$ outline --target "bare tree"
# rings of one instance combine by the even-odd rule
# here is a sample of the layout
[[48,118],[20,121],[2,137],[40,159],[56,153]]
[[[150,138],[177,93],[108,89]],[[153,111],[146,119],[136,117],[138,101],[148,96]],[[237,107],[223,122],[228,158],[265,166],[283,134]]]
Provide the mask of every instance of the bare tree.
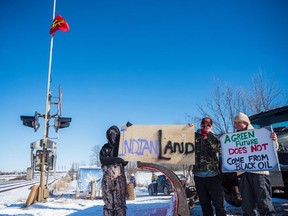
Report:
[[101,148],[99,145],[94,145],[91,151],[93,152],[91,156],[90,154],[90,165],[92,165],[101,166],[100,159],[100,155],[99,155]]
[[[210,96],[206,100],[206,104],[202,106],[197,105],[202,117],[207,116],[212,118],[214,123],[213,124],[215,132],[220,134],[229,132],[234,131],[233,123],[233,119],[236,114],[241,111],[249,115],[274,108],[283,105],[287,104],[287,92],[285,97],[283,91],[280,87],[279,88],[271,77],[267,82],[261,70],[256,75],[252,76],[252,82],[249,88],[236,87],[232,88],[226,84],[224,86],[220,80],[216,81],[214,89],[212,89]],[[246,91],[243,89],[247,89]]]
[[233,117],[238,110],[244,110],[243,94],[244,96],[243,90],[239,89],[234,89],[227,85],[228,84],[223,85],[220,80],[215,80],[215,88],[211,92],[209,98],[206,98],[206,106],[197,106],[200,112],[203,117],[207,116],[213,118],[213,123],[214,129],[216,133],[226,133],[233,130]]
[[265,80],[264,75],[260,69],[257,74],[252,77],[252,92],[248,92],[249,98],[249,100],[247,100],[247,104],[252,112],[254,113],[258,113],[262,111],[268,110],[276,107],[280,104],[284,102],[283,98],[280,97],[283,92],[283,89],[278,86],[275,82],[273,77],[272,76],[267,80]]

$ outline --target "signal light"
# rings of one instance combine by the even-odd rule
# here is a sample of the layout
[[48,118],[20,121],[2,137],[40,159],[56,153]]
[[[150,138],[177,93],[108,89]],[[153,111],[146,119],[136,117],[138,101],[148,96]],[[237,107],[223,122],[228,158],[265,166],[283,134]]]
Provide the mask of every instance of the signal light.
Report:
[[69,127],[72,120],[72,118],[68,117],[57,117],[55,118],[54,127],[56,132],[58,132],[58,130],[64,128]]
[[35,115],[36,116],[20,116],[20,118],[23,122],[23,125],[29,127],[34,128],[35,133],[39,128],[40,126],[38,116],[36,112]]

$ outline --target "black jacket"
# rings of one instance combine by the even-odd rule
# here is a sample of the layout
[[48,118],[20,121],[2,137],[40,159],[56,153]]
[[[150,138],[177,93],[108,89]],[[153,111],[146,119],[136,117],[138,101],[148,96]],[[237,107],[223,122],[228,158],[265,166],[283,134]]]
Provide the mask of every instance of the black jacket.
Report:
[[[102,165],[110,165],[117,164],[121,163],[124,167],[125,166],[129,163],[118,157],[119,144],[120,138],[120,132],[117,126],[112,126],[107,130],[106,135],[108,142],[109,143],[104,144],[100,151],[100,161]],[[110,136],[112,129],[115,133],[116,131],[116,138],[114,141],[111,136],[111,134]]]

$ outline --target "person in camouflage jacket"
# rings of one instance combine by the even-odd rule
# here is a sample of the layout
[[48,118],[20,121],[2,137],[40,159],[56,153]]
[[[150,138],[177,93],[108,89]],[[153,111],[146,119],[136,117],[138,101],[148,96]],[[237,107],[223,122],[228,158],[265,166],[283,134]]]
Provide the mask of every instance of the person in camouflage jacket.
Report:
[[219,174],[219,163],[217,155],[219,154],[220,148],[220,142],[218,138],[212,132],[212,119],[207,117],[202,119],[201,124],[201,129],[195,133],[195,164],[193,167],[194,178],[196,189],[199,199],[202,211],[204,216],[214,216],[214,208],[215,210],[216,216],[221,216],[226,215],[226,211],[224,205],[224,192],[220,175]]
[[102,194],[104,203],[103,212],[103,216],[126,216],[126,199],[128,195],[127,190],[127,184],[124,167],[129,163],[118,157],[118,153],[120,136],[120,132],[117,126],[112,126],[107,130],[106,135],[108,143],[104,144],[100,151],[100,161],[102,165],[103,176],[102,181]]

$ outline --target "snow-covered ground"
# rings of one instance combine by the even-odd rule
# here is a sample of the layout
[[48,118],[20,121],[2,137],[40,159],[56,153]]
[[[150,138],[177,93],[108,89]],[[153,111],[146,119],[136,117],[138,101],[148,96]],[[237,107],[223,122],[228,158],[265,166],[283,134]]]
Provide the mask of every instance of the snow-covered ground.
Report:
[[[69,186],[59,190],[49,197],[46,203],[36,203],[28,207],[24,207],[28,196],[30,192],[29,187],[22,188],[7,192],[0,193],[0,215],[46,216],[48,215],[59,216],[69,215],[76,216],[102,215],[103,203],[101,199],[90,200],[86,199],[75,199],[76,181],[70,181]],[[172,196],[149,196],[146,187],[136,187],[135,192],[136,196],[135,200],[127,200],[127,215],[130,216],[138,215],[145,216],[156,216],[167,215],[168,209],[170,208]],[[277,211],[277,216],[288,215],[288,200],[272,198],[274,205]],[[226,207],[228,215],[241,215],[241,208],[234,207],[226,203]],[[138,183],[149,183],[149,179],[151,178],[151,174],[144,173],[137,175]],[[191,210],[191,215],[202,215],[200,206],[197,206]]]

